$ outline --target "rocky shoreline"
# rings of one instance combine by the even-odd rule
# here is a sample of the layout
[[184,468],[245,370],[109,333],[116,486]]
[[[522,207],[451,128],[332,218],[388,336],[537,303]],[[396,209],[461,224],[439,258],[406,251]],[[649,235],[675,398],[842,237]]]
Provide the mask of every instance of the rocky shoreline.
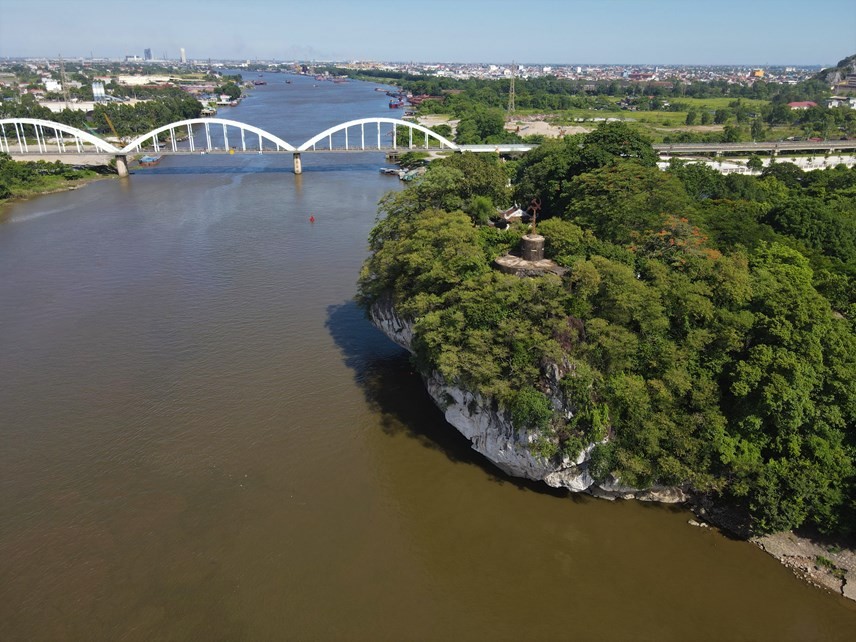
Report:
[[[506,413],[497,409],[493,402],[444,380],[438,372],[422,374],[428,393],[444,414],[446,420],[471,441],[473,448],[509,475],[543,482],[554,488],[565,488],[572,492],[584,492],[603,499],[632,499],[670,503],[687,503],[699,520],[689,520],[690,526],[703,527],[711,525],[746,539],[777,559],[801,578],[816,586],[826,588],[851,600],[856,600],[856,548],[850,543],[845,544],[824,541],[816,535],[787,532],[755,537],[750,536],[747,523],[738,512],[713,504],[708,497],[690,495],[685,489],[678,487],[656,487],[641,489],[624,486],[615,477],[597,483],[588,472],[589,455],[596,444],[590,444],[574,459],[564,455],[559,462],[534,455],[530,446],[537,436],[528,431],[515,428]],[[369,316],[373,324],[395,343],[412,353],[413,330],[409,322],[399,317],[389,301],[379,301],[370,308]],[[553,406],[560,410],[561,400],[558,391],[559,371],[547,376]]]
[[833,542],[825,541],[817,536],[801,535],[791,532],[783,532],[764,536],[749,538],[751,542],[777,559],[797,576],[815,586],[828,589],[848,599],[856,601],[856,552],[852,545],[845,547]]

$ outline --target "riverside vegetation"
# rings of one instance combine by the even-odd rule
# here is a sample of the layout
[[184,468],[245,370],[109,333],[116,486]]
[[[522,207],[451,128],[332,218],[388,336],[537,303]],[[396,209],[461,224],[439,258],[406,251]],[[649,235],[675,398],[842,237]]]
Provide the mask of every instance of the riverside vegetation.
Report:
[[[548,142],[516,162],[465,153],[434,161],[422,178],[380,200],[380,217],[370,236],[370,255],[361,271],[358,299],[364,307],[388,300],[413,326],[414,359],[421,372],[438,371],[448,382],[492,398],[520,426],[539,431],[533,450],[544,457],[575,456],[586,444],[595,443],[589,468],[597,481],[613,474],[629,486],[677,485],[740,509],[757,534],[812,525],[829,534],[856,532],[856,352],[854,280],[856,273],[856,170],[840,167],[806,173],[787,163],[775,164],[758,176],[721,175],[703,165],[675,163],[666,171],[658,170],[650,143],[622,123],[608,123],[589,134]],[[549,257],[569,270],[564,276],[514,277],[491,269],[491,260],[516,246],[528,226],[499,229],[486,223],[496,207],[537,197],[542,199],[544,220],[537,223]],[[546,395],[546,372],[559,368],[566,409],[553,408]]]
[[24,197],[66,188],[77,183],[95,178],[102,174],[105,168],[94,169],[76,168],[59,162],[31,161],[21,162],[12,160],[8,154],[0,152],[0,202],[11,198]]

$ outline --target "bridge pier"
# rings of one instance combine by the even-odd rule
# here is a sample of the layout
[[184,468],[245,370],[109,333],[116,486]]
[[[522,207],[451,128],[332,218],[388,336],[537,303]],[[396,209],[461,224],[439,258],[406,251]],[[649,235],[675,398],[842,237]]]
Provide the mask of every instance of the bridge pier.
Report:
[[115,156],[116,167],[119,177],[128,177],[129,173],[128,169],[127,156],[120,154]]
[[293,153],[293,166],[294,174],[298,175],[302,173],[302,165],[300,153]]

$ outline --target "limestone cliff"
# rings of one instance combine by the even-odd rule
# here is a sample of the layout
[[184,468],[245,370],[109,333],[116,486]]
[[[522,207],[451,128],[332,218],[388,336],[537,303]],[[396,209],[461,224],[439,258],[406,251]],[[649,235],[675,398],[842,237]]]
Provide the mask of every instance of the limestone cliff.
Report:
[[819,79],[828,84],[833,85],[837,85],[845,80],[848,75],[856,74],[856,55],[852,55],[840,61],[835,67],[824,69],[815,76],[815,79]]
[[[530,446],[538,436],[532,431],[514,426],[507,412],[499,408],[493,400],[463,389],[448,381],[435,371],[428,373],[422,373],[428,392],[438,407],[444,412],[446,420],[471,441],[472,447],[509,475],[543,481],[552,487],[565,488],[573,492],[587,492],[593,495],[609,499],[621,498],[674,503],[687,500],[686,494],[680,488],[658,487],[647,489],[630,488],[611,478],[597,484],[588,471],[589,457],[596,444],[590,444],[574,458],[564,456],[559,460],[540,457],[532,453]],[[371,307],[370,316],[372,322],[394,342],[411,352],[413,333],[410,323],[399,317],[389,302],[381,301]],[[550,385],[553,390],[551,401],[556,409],[563,409],[563,402],[555,385]],[[549,379],[558,380],[558,367]]]

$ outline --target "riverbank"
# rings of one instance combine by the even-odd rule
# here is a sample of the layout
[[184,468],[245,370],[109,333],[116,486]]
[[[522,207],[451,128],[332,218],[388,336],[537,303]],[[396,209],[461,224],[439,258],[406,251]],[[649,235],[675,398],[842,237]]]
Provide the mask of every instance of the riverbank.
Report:
[[[506,473],[514,477],[542,481],[552,487],[564,488],[573,493],[583,492],[604,499],[633,499],[663,503],[683,503],[702,521],[691,519],[688,523],[697,527],[712,526],[757,546],[778,560],[798,577],[817,587],[825,588],[856,602],[856,548],[851,543],[825,538],[817,533],[795,533],[788,531],[762,536],[751,536],[748,515],[742,510],[716,502],[708,495],[693,494],[679,488],[665,488],[635,489],[624,487],[617,478],[598,484],[591,476],[589,470],[590,445],[575,459],[566,458],[557,466],[554,461],[533,454],[530,450],[532,436],[516,429],[504,413],[496,411],[496,403],[446,383],[436,372],[421,375],[429,395],[444,414],[445,420],[468,439],[474,449]],[[395,343],[412,353],[413,328],[410,323],[400,317],[388,302],[373,305],[369,315],[373,324]]]
[[38,196],[77,190],[93,182],[104,179],[110,178],[116,176],[115,174],[103,174],[93,172],[93,175],[70,180],[57,181],[50,185],[35,186],[28,189],[15,191],[9,196],[5,198],[0,198],[0,217],[4,214],[3,209],[8,204],[25,201]]
[[708,495],[694,495],[687,503],[697,518],[689,521],[693,527],[714,527],[739,539],[750,542],[779,561],[783,565],[792,571],[795,576],[817,587],[826,589],[856,602],[856,542],[844,539],[825,536],[818,532],[807,529],[798,532],[786,531],[764,535],[751,535],[748,516],[744,510],[716,502]]
[[848,599],[856,601],[856,549],[851,542],[846,547],[834,540],[829,540],[818,534],[799,534],[790,531],[751,538],[751,542],[777,559],[797,576],[815,586],[828,589]]

